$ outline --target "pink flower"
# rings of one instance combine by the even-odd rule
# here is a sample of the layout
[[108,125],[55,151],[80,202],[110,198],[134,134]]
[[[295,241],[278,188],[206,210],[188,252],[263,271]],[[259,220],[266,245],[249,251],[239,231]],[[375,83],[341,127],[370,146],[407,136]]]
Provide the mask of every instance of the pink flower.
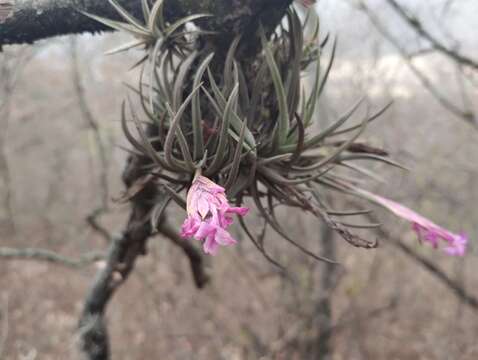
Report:
[[398,203],[361,189],[355,189],[361,194],[375,202],[383,206],[398,216],[411,222],[413,230],[416,232],[420,239],[430,243],[434,248],[438,248],[440,240],[446,241],[446,245],[443,249],[448,255],[455,256],[463,256],[466,250],[466,246],[468,242],[468,238],[465,233],[456,234],[434,223],[430,220],[418,214],[412,210]]
[[232,215],[235,214],[245,216],[249,209],[245,207],[231,207],[225,195],[225,189],[204,176],[196,176],[187,194],[187,212],[188,216],[182,225],[181,234],[182,238],[189,238],[194,237],[196,240],[203,241],[203,248],[206,253],[215,255],[220,244],[224,246],[235,244],[237,242],[226,229],[232,224],[233,220]]

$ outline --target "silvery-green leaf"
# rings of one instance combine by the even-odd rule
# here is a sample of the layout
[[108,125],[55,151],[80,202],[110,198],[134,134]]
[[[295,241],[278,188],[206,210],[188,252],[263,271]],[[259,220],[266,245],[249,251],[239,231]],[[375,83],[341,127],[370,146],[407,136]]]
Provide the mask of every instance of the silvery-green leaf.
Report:
[[134,17],[129,13],[115,0],[108,0],[109,2],[115,9],[120,15],[122,17],[130,24],[139,30],[146,33],[149,33],[147,28],[142,24]]
[[[163,10],[164,0],[156,0],[156,1],[151,9],[150,15],[149,17],[147,26],[149,31],[158,35],[162,36],[165,29],[165,24],[164,22],[162,10]],[[157,23],[159,23],[159,32],[158,34],[158,30]]]
[[277,99],[279,110],[277,130],[274,142],[276,146],[280,146],[285,143],[289,132],[289,114],[286,95],[280,73],[269,45],[267,42],[263,29],[261,27],[261,40],[266,59],[272,78]]
[[237,103],[238,89],[238,85],[236,85],[233,90],[227,102],[224,110],[223,115],[219,136],[217,146],[214,152],[214,157],[211,164],[206,168],[205,173],[206,176],[213,174],[218,170],[224,158],[227,141],[226,135],[229,129],[229,124],[232,118],[233,110]]
[[[204,145],[202,119],[199,91],[194,96],[191,103],[192,117],[192,125],[194,141],[194,159],[196,160],[203,157],[204,151]],[[212,53],[207,56],[199,66],[196,71],[193,83],[193,87],[197,87],[201,83],[204,73],[214,56],[214,53]]]

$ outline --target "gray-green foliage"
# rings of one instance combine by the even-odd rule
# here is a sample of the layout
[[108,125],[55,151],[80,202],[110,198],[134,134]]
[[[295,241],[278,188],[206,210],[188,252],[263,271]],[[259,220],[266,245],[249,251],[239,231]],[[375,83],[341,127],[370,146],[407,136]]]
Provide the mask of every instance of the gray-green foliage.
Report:
[[[283,22],[268,39],[262,27],[258,33],[262,48],[252,64],[243,63],[236,53],[240,43],[248,40],[237,37],[232,43],[224,59],[218,58],[207,44],[214,34],[191,25],[210,15],[204,14],[192,15],[169,24],[162,16],[163,0],[158,0],[151,9],[147,1],[143,0],[144,21],[132,18],[113,0],[109,0],[124,19],[123,23],[88,15],[107,25],[131,33],[137,40],[113,52],[140,46],[144,48],[144,56],[138,65],[142,67],[139,85],[134,90],[139,96],[146,118],[148,133],[144,129],[144,124],[133,111],[131,116],[136,126],[139,137],[132,134],[127,123],[125,107],[123,107],[123,129],[135,152],[152,159],[149,181],[155,181],[165,190],[166,198],[184,204],[179,191],[187,187],[197,169],[226,188],[229,197],[239,203],[246,197],[251,197],[267,224],[288,241],[310,255],[322,260],[289,237],[276,219],[275,209],[278,204],[299,208],[310,212],[321,218],[352,245],[369,248],[377,245],[350,233],[354,225],[339,221],[341,216],[361,215],[365,211],[337,211],[328,207],[323,195],[326,188],[349,195],[354,193],[355,178],[343,176],[340,169],[346,167],[356,172],[358,177],[376,175],[351,162],[357,159],[385,162],[399,166],[387,158],[385,152],[357,141],[369,122],[377,118],[387,107],[365,116],[358,123],[347,125],[363,102],[359,101],[328,127],[317,126],[316,117],[318,100],[322,93],[333,62],[336,46],[334,41],[329,61],[321,73],[321,59],[328,37],[320,44],[318,25],[311,40],[304,41],[304,28],[307,18],[303,22],[293,7],[289,9]],[[304,73],[311,68],[316,72],[307,99],[304,83]],[[262,238],[256,239],[241,219],[244,229],[259,250],[267,257]],[[166,202],[160,201],[157,208],[163,210]],[[364,224],[355,227],[374,227],[378,224]]]

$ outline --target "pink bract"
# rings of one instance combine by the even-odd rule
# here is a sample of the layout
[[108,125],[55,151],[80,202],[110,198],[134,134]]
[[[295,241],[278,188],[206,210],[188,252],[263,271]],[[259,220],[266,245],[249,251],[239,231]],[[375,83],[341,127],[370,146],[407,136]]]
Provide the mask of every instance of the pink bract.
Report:
[[424,217],[410,209],[398,203],[380,196],[361,189],[357,191],[363,195],[386,208],[398,216],[411,222],[413,230],[416,232],[420,239],[429,243],[435,248],[438,248],[439,244],[439,240],[445,241],[446,245],[443,249],[448,255],[455,256],[461,256],[465,255],[468,238],[465,233],[456,234],[434,223],[430,220]]
[[237,242],[226,229],[233,223],[233,219],[232,215],[236,214],[242,216],[246,215],[249,209],[245,207],[231,207],[225,195],[225,189],[204,176],[198,175],[194,180],[187,194],[187,217],[182,225],[181,234],[183,238],[193,238],[203,242],[203,248],[206,253],[213,255],[217,253],[219,245],[225,246],[234,244]]

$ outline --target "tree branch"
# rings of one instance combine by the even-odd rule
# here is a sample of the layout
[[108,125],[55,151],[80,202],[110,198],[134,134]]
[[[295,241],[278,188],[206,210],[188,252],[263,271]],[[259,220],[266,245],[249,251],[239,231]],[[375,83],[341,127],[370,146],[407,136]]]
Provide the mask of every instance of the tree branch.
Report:
[[[118,14],[107,0],[0,0],[0,50],[3,45],[29,43],[39,40],[59,35],[75,34],[87,32],[92,33],[112,30],[105,26],[81,14],[79,10],[115,20],[121,20]],[[201,1],[191,0],[165,0],[164,15],[169,21],[194,13],[208,13],[214,16],[205,23],[207,28],[220,31],[218,39],[222,45],[230,43],[230,39],[239,34],[249,35],[251,31],[255,31],[259,22],[263,23],[268,30],[281,19],[286,8],[291,4],[293,0],[205,0]],[[139,19],[143,18],[140,0],[117,0],[129,13]]]
[[[408,257],[424,268],[437,279],[447,287],[463,302],[471,307],[474,311],[478,311],[478,299],[474,295],[470,293],[457,281],[449,277],[444,271],[427,259],[417,253],[411,248],[402,242],[396,239],[392,239],[391,244],[397,248]],[[391,239],[388,233],[381,233]]]
[[[112,240],[106,261],[106,265],[98,274],[89,293],[86,298],[79,325],[79,345],[86,358],[91,360],[110,359],[110,349],[107,329],[104,323],[104,315],[107,306],[116,289],[128,278],[139,255],[146,254],[146,243],[151,234],[151,227],[148,216],[154,204],[152,200],[157,197],[157,190],[154,184],[148,183],[137,196],[132,199],[132,210],[125,231],[118,237]],[[131,186],[136,180],[144,175],[144,167],[150,160],[144,157],[130,156],[122,178],[127,187]]]
[[[3,15],[4,21],[0,16],[0,47],[4,45],[11,44],[33,43],[34,41],[59,35],[71,34],[87,32],[94,33],[101,31],[110,30],[103,25],[81,14],[78,10],[88,12],[118,20],[118,16],[108,1],[86,0],[46,0],[42,1],[30,0],[0,0],[5,4],[10,3],[8,16],[5,9]],[[120,3],[133,14],[139,17],[141,10],[140,1],[130,0],[119,0]],[[6,4],[3,8],[7,8]]]
[[478,70],[478,62],[448,47],[442,43],[426,30],[418,18],[411,16],[404,7],[394,0],[386,0],[389,4],[396,12],[410,27],[414,29],[417,34],[428,41],[432,46],[435,50],[443,54],[459,64],[470,67],[475,70]]
[[158,229],[159,233],[163,235],[169,239],[173,244],[181,248],[185,254],[189,259],[191,271],[196,287],[200,289],[204,287],[209,281],[210,277],[205,270],[202,256],[198,249],[189,242],[181,238],[171,225],[165,218],[161,223]]
[[[395,237],[388,231],[381,227],[376,229],[378,236],[388,239],[390,243],[410,259],[425,269],[434,277],[438,280],[450,290],[464,303],[470,306],[474,311],[478,311],[478,298],[469,292],[457,281],[451,278],[441,269],[431,261],[417,253],[410,247]],[[370,214],[366,216],[372,221],[377,221],[376,217]]]
[[358,5],[358,9],[364,12],[368,17],[370,21],[380,34],[384,36],[397,50],[405,63],[410,70],[416,77],[422,85],[441,105],[445,109],[467,123],[478,129],[478,121],[472,109],[462,109],[451,100],[443,94],[439,87],[434,85],[431,81],[413,62],[412,57],[402,44],[401,45],[397,38],[390,33],[374,11],[363,1],[359,1]]
[[27,260],[34,260],[47,262],[61,265],[72,268],[79,268],[104,259],[105,258],[105,254],[101,252],[95,252],[85,253],[76,259],[67,257],[46,249],[30,248],[19,249],[6,247],[0,247],[0,258],[8,260],[16,260],[20,259]]

